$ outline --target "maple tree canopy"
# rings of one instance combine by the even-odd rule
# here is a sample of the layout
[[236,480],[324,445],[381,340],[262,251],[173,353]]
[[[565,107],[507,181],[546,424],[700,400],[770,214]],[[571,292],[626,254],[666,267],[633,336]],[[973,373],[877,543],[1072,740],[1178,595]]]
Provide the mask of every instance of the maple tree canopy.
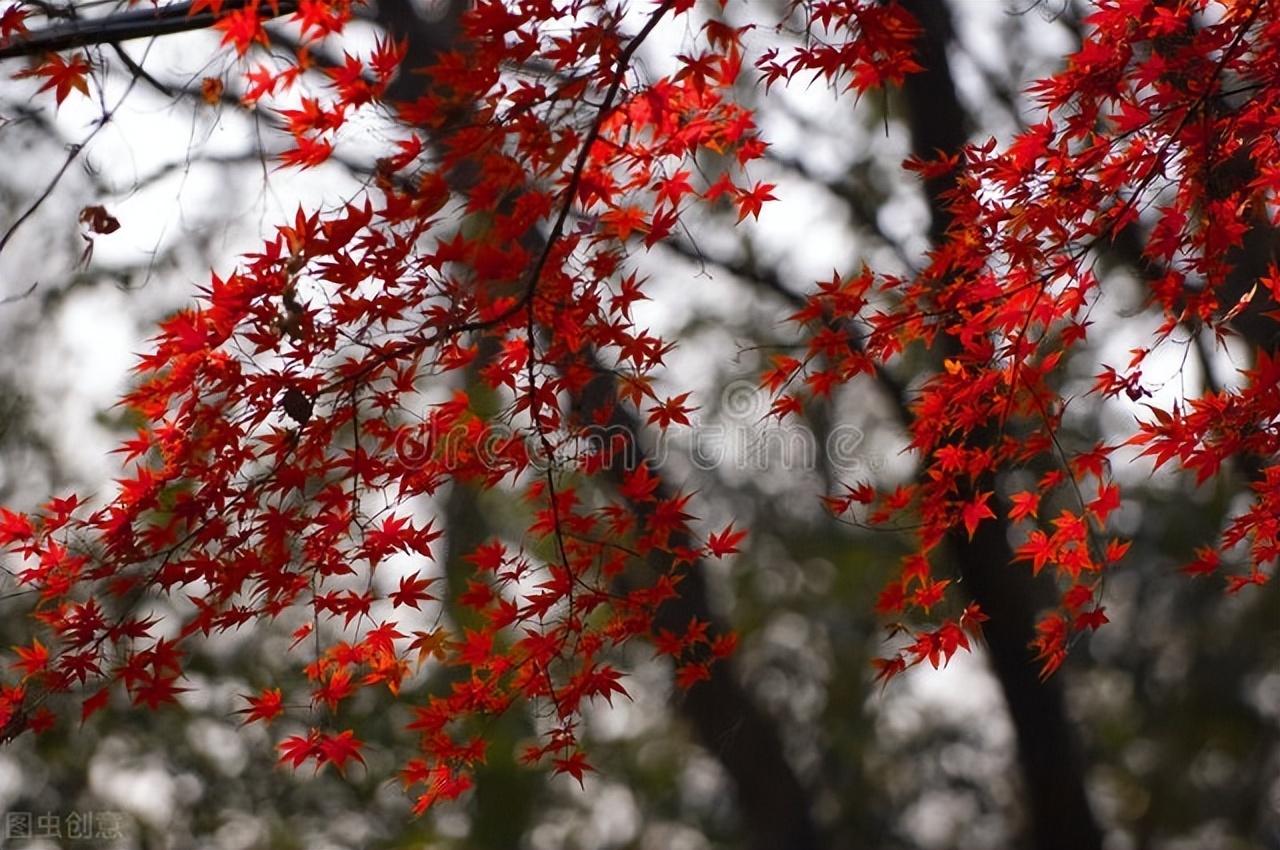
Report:
[[[638,430],[687,428],[700,400],[653,389],[671,345],[635,321],[633,307],[648,296],[633,260],[708,208],[732,207],[739,222],[757,217],[779,189],[751,174],[769,144],[738,92],[823,84],[852,100],[920,73],[917,21],[897,2],[798,0],[772,25],[730,25],[731,0],[703,9],[689,0],[476,0],[461,18],[461,36],[426,67],[405,67],[406,43],[385,35],[322,61],[353,16],[353,0],[197,0],[123,12],[115,38],[212,25],[238,61],[225,76],[204,78],[202,93],[271,113],[292,138],[278,164],[305,173],[376,115],[390,128],[365,190],[281,221],[227,276],[212,276],[193,305],[163,320],[123,402],[146,423],[118,449],[124,472],[108,496],[52,498],[35,512],[0,511],[0,538],[29,617],[30,635],[4,666],[0,721],[6,737],[87,721],[115,698],[158,710],[184,690],[184,658],[206,636],[276,619],[289,624],[309,693],[266,687],[244,697],[244,723],[300,719],[308,731],[278,738],[280,760],[299,767],[362,763],[364,744],[343,721],[344,705],[363,688],[397,695],[424,664],[454,668],[447,690],[412,701],[419,750],[398,760],[419,811],[464,792],[485,752],[484,718],[532,703],[547,721],[525,758],[581,780],[590,763],[577,738],[584,705],[628,696],[614,649],[638,637],[672,660],[678,685],[695,689],[736,641],[700,619],[672,626],[660,616],[700,561],[733,556],[747,529],[700,527],[694,494],[677,490],[637,453]],[[1122,498],[1108,459],[1123,450],[1207,482],[1244,457],[1253,489],[1217,539],[1186,555],[1188,573],[1219,576],[1227,593],[1267,582],[1280,550],[1280,361],[1252,335],[1253,358],[1236,383],[1146,407],[1131,431],[1101,445],[1066,445],[1058,428],[1073,407],[1108,398],[1150,399],[1143,364],[1194,337],[1224,338],[1245,321],[1274,321],[1280,274],[1274,264],[1239,285],[1240,246],[1252,231],[1280,226],[1280,7],[1271,0],[1104,0],[1060,72],[1034,84],[1039,120],[1014,136],[902,163],[911,177],[941,188],[948,221],[920,269],[907,276],[849,267],[814,285],[785,326],[795,347],[775,356],[758,381],[783,421],[859,377],[889,373],[905,355],[936,363],[905,409],[918,476],[887,491],[858,479],[822,496],[833,513],[859,523],[910,529],[914,547],[876,604],[893,635],[876,674],[886,680],[916,664],[939,666],[972,645],[989,613],[935,571],[941,550],[1012,528],[1010,570],[1056,575],[1060,604],[1041,618],[1027,662],[1052,675],[1078,637],[1106,624],[1105,576],[1124,562],[1128,543],[1108,525]],[[485,541],[466,556],[476,573],[456,602],[472,614],[464,623],[439,617],[433,547],[441,533],[413,504],[455,482],[518,493],[529,507],[521,538]],[[1165,321],[1126,362],[1096,363],[1091,394],[1064,395],[1064,357],[1085,341],[1104,286],[1097,256],[1120,239],[1137,239],[1149,297]],[[40,54],[21,71],[57,104],[94,94],[93,36],[83,22],[39,24],[41,4],[17,0],[0,11],[0,56]],[[687,34],[669,75],[650,80],[632,60],[662,24]],[[492,398],[437,392],[462,370],[473,370]],[[411,555],[422,568],[387,584],[375,579],[392,555]],[[139,612],[138,599],[167,595],[180,613],[163,620]],[[92,234],[120,226],[102,206],[81,213]],[[410,101],[387,94],[407,74],[422,82]],[[996,471],[1034,470],[1009,492]]]

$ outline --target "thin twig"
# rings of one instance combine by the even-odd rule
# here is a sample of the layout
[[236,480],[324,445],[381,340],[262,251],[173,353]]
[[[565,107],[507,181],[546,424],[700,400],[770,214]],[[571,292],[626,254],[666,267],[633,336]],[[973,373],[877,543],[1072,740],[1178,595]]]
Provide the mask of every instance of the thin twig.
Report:
[[0,239],[0,253],[5,247],[21,225],[32,216],[52,193],[67,170],[78,157],[83,148],[83,143],[69,145],[68,153],[63,163],[56,173],[33,203],[23,212],[21,216],[10,225]]
[[118,42],[111,42],[110,46],[125,65],[135,76],[142,79],[166,97],[173,97],[170,89],[156,79],[148,72],[125,51]]

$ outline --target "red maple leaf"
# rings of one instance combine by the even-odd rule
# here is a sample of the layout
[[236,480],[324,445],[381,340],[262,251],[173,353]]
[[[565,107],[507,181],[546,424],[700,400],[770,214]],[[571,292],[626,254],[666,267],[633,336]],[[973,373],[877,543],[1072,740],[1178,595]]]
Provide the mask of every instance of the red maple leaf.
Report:
[[319,737],[316,745],[318,749],[318,757],[323,762],[332,763],[339,773],[343,773],[348,762],[352,760],[364,765],[364,760],[360,752],[363,746],[362,741],[355,737],[353,730],[347,729],[335,735],[325,734]]
[[295,136],[295,146],[278,154],[283,165],[298,167],[302,169],[312,168],[325,162],[332,153],[333,147],[330,142],[308,136]]
[[711,676],[709,665],[703,662],[688,662],[679,666],[676,671],[676,685],[683,690],[687,690],[699,682],[709,680]]
[[585,753],[578,751],[568,756],[553,759],[554,773],[559,774],[567,774],[571,776],[579,783],[580,787],[584,787],[583,778],[585,773],[594,769],[587,763]]
[[31,538],[35,530],[29,518],[24,514],[12,512],[6,509],[0,509],[0,545],[7,546],[15,542],[27,540]]
[[42,672],[47,668],[50,658],[49,650],[38,639],[33,638],[30,646],[14,646],[13,649],[18,656],[18,660],[11,665],[22,672],[24,679],[34,676]]
[[1035,519],[1039,508],[1040,495],[1036,493],[1023,491],[1011,496],[1011,506],[1008,513],[1009,519],[1015,522],[1028,517]]
[[282,741],[278,746],[281,762],[289,762],[295,769],[309,759],[318,757],[320,753],[317,737],[314,731],[306,737],[298,735],[291,736]]
[[16,3],[6,8],[4,12],[0,14],[0,44],[8,43],[13,35],[27,34],[28,30],[25,24],[25,20],[31,12]]
[[656,423],[663,431],[672,424],[690,425],[688,414],[699,408],[684,406],[691,393],[687,392],[671,397],[650,409],[647,421],[650,425]]
[[223,32],[221,43],[233,45],[238,55],[243,56],[255,42],[265,45],[269,42],[263,25],[264,20],[259,13],[257,3],[248,3],[223,14],[214,22],[213,27]]
[[412,575],[400,578],[398,589],[391,594],[393,607],[408,606],[418,610],[421,602],[430,601],[435,598],[426,592],[427,588],[438,580],[434,578],[420,578],[419,572]]
[[620,491],[624,498],[632,502],[642,503],[654,500],[656,492],[661,483],[660,479],[652,474],[647,463],[638,466],[634,469],[626,473]]
[[983,519],[994,518],[995,514],[987,504],[993,492],[987,491],[976,494],[973,499],[965,504],[962,509],[962,515],[963,523],[970,539],[974,536],[978,526]]
[[710,535],[707,540],[707,548],[710,554],[717,559],[740,552],[736,545],[745,539],[748,532],[744,530],[734,531],[732,523],[719,534]]
[[750,216],[757,219],[764,203],[771,200],[776,200],[775,196],[770,191],[777,187],[773,184],[759,182],[750,190],[739,190],[736,197],[739,212],[738,217],[739,222]]
[[241,725],[257,721],[270,721],[283,712],[282,692],[279,688],[262,690],[257,696],[242,695],[249,702],[250,708],[237,711],[246,715]]
[[89,93],[87,76],[91,68],[87,55],[83,54],[75,54],[69,61],[59,54],[47,54],[41,63],[35,67],[16,73],[14,78],[42,77],[46,80],[39,90],[43,92],[51,88],[55,89],[55,100],[57,105],[61,104],[73,89],[87,97]]

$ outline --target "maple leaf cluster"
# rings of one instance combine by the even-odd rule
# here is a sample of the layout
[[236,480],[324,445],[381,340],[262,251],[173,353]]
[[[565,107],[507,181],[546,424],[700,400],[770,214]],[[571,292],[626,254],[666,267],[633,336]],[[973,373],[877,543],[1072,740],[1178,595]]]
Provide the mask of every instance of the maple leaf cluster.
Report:
[[[224,44],[241,57],[244,102],[274,111],[292,142],[281,163],[304,169],[326,162],[359,115],[393,115],[399,122],[367,192],[332,209],[300,210],[227,276],[214,276],[197,304],[163,321],[124,401],[146,424],[120,450],[127,468],[105,505],[56,498],[31,514],[0,512],[0,544],[14,555],[37,635],[18,648],[0,697],[0,725],[48,729],[62,700],[88,718],[115,697],[152,709],[179,698],[185,657],[203,636],[272,620],[288,622],[310,692],[290,695],[268,682],[246,697],[245,723],[305,716],[307,731],[279,741],[281,760],[296,767],[361,764],[364,745],[343,722],[345,707],[365,688],[411,698],[419,749],[401,770],[421,809],[463,793],[486,750],[480,720],[523,703],[539,706],[550,722],[525,757],[581,781],[590,768],[577,734],[584,705],[625,695],[615,649],[641,636],[672,662],[678,684],[694,687],[735,644],[702,622],[658,629],[654,616],[696,562],[735,553],[744,535],[732,526],[700,540],[689,512],[692,495],[670,488],[647,464],[625,465],[636,446],[605,441],[565,462],[582,434],[625,421],[680,428],[698,405],[685,392],[661,399],[651,386],[671,345],[637,323],[630,307],[645,295],[630,254],[667,238],[693,211],[728,202],[740,221],[756,217],[777,188],[748,174],[766,146],[734,87],[745,80],[781,86],[815,77],[857,94],[920,70],[911,48],[919,27],[895,2],[795,2],[811,38],[799,47],[748,57],[744,32],[672,0],[635,8],[608,0],[475,2],[462,18],[463,38],[424,69],[401,69],[406,46],[388,38],[317,69],[308,47],[342,34],[350,2],[306,0],[291,17],[303,40],[294,58],[260,54],[271,4],[208,2]],[[910,448],[921,464],[918,479],[884,493],[857,481],[827,504],[878,525],[908,519],[916,546],[877,604],[905,645],[877,664],[885,679],[924,661],[936,667],[971,645],[987,615],[971,604],[946,617],[954,584],[937,570],[943,548],[1009,522],[1020,536],[1012,569],[1051,570],[1064,585],[1059,608],[1042,618],[1034,648],[1047,674],[1061,664],[1072,638],[1105,622],[1101,579],[1127,548],[1106,527],[1122,501],[1108,459],[1126,444],[1206,478],[1241,451],[1263,458],[1253,504],[1227,529],[1220,549],[1249,551],[1231,587],[1266,581],[1280,532],[1277,361],[1260,356],[1239,390],[1220,390],[1144,421],[1122,442],[1069,448],[1055,438],[1070,400],[1059,391],[1066,356],[1081,348],[1101,285],[1095,257],[1157,203],[1158,222],[1143,243],[1153,301],[1167,318],[1156,339],[1125,371],[1101,366],[1097,395],[1142,397],[1141,359],[1181,329],[1220,333],[1245,304],[1223,303],[1233,252],[1254,220],[1280,225],[1280,140],[1272,95],[1280,78],[1280,17],[1273,2],[1155,4],[1103,2],[1066,68],[1034,87],[1047,117],[1003,146],[981,142],[941,161],[906,163],[923,177],[949,175],[950,231],[917,276],[835,273],[793,318],[808,347],[802,357],[779,356],[762,378],[780,418],[921,346],[940,356],[911,405]],[[491,540],[467,555],[472,578],[453,603],[468,616],[441,626],[435,529],[420,508],[449,485],[506,489],[524,498],[530,519],[520,539]],[[632,60],[656,27],[682,16],[693,36],[669,76],[642,83]],[[87,59],[50,55],[30,71],[59,102],[86,87]],[[502,401],[495,409],[460,391],[443,401],[428,392],[470,372]],[[174,625],[136,614],[139,600],[156,594],[183,601]],[[421,695],[408,686],[426,664],[451,668],[447,691]],[[424,93],[408,103],[385,98],[393,77],[420,71]],[[1034,487],[1006,493],[1001,470],[1037,468]],[[24,33],[25,5],[0,14],[3,40]],[[1214,546],[1191,569],[1214,573],[1221,562]],[[725,168],[711,175],[697,166],[708,152]],[[220,79],[201,86],[211,101],[225,95]],[[1257,285],[1278,296],[1275,271]]]
[[[299,169],[321,165],[357,115],[394,114],[401,128],[367,193],[334,209],[298,212],[229,276],[214,276],[197,304],[162,321],[124,402],[147,423],[119,449],[127,470],[106,505],[56,499],[30,514],[0,513],[0,544],[22,561],[17,580],[39,600],[30,612],[41,635],[17,652],[0,711],[40,730],[55,722],[49,706],[79,701],[82,722],[116,698],[152,709],[178,699],[189,649],[204,636],[274,619],[296,624],[293,647],[311,692],[291,695],[270,682],[245,697],[244,722],[263,723],[301,714],[309,729],[278,742],[283,763],[340,769],[363,761],[362,743],[342,720],[350,700],[364,688],[398,697],[424,666],[454,668],[447,691],[415,696],[413,730],[422,744],[401,775],[422,808],[462,793],[484,750],[479,721],[521,702],[542,706],[552,719],[544,740],[524,755],[580,780],[589,767],[576,739],[584,704],[627,694],[610,659],[616,647],[637,636],[653,637],[686,687],[708,676],[709,664],[731,651],[734,640],[695,620],[679,636],[654,630],[656,609],[677,595],[684,571],[701,558],[732,555],[745,535],[731,527],[698,544],[686,494],[663,487],[647,466],[624,467],[631,447],[605,444],[566,462],[579,434],[625,414],[664,427],[689,424],[687,394],[660,400],[649,384],[670,346],[631,318],[644,283],[628,271],[629,251],[662,240],[693,205],[727,200],[755,216],[772,188],[740,170],[764,150],[748,110],[727,98],[742,71],[740,31],[709,22],[702,32],[709,49],[669,77],[641,84],[630,66],[634,53],[659,23],[689,9],[669,0],[634,15],[614,2],[475,4],[461,19],[465,38],[423,70],[424,94],[407,103],[384,99],[406,47],[388,38],[317,71],[308,52],[340,32],[352,13],[346,2],[302,2],[292,19],[304,40],[295,60],[257,56],[273,6],[210,1],[191,11],[216,15],[215,29],[242,60],[244,102],[275,111],[294,144],[279,159]],[[467,557],[474,575],[450,605],[471,612],[457,625],[439,623],[437,531],[417,513],[447,486],[500,487],[522,494],[533,517],[522,539],[488,542]],[[496,412],[482,412],[466,392],[429,404],[427,390],[470,369],[505,401]],[[85,87],[82,61],[52,56],[35,69],[58,99]],[[176,625],[136,614],[139,601],[155,594],[180,601]],[[705,150],[728,158],[730,169],[695,180],[692,160]],[[200,86],[211,101],[231,88],[212,76]],[[459,226],[466,214],[486,212],[485,227]]]
[[[1060,607],[1042,616],[1033,648],[1047,676],[1061,664],[1073,639],[1105,624],[1104,573],[1124,557],[1128,543],[1108,533],[1108,519],[1122,504],[1109,462],[1118,450],[1136,448],[1160,466],[1174,459],[1202,483],[1242,456],[1258,459],[1253,504],[1233,519],[1209,558],[1200,555],[1187,571],[1204,576],[1224,565],[1217,553],[1230,551],[1239,567],[1226,581],[1228,591],[1268,581],[1277,556],[1277,377],[1273,353],[1259,349],[1239,388],[1184,399],[1168,410],[1149,405],[1130,436],[1094,446],[1063,446],[1056,434],[1073,399],[1062,392],[1064,362],[1084,344],[1103,282],[1094,267],[1116,242],[1137,235],[1152,305],[1163,313],[1163,324],[1123,370],[1102,363],[1092,394],[1103,399],[1148,397],[1140,368],[1152,352],[1172,344],[1176,335],[1224,337],[1256,292],[1276,295],[1275,268],[1242,296],[1230,294],[1244,236],[1251,228],[1280,226],[1277,117],[1266,96],[1277,83],[1278,6],[1271,2],[1161,4],[1121,0],[1097,4],[1085,40],[1063,69],[1030,89],[1047,116],[1002,147],[990,139],[933,161],[908,160],[906,167],[926,179],[951,178],[944,200],[951,226],[922,271],[910,279],[874,275],[869,269],[822,284],[792,320],[811,331],[805,358],[779,357],[762,383],[766,388],[802,387],[778,398],[773,412],[785,417],[859,375],[874,375],[914,345],[942,354],[941,368],[924,382],[910,409],[910,448],[922,463],[917,482],[881,494],[859,482],[827,500],[836,513],[861,512],[873,526],[900,520],[915,527],[916,547],[876,606],[911,640],[877,666],[885,678],[926,660],[935,667],[951,658],[975,619],[973,608],[920,631],[902,625],[914,616],[927,623],[949,580],[935,577],[948,542],[987,533],[1018,535],[1013,558],[1036,573],[1051,569],[1061,583]],[[1001,471],[1040,469],[1034,490],[1001,490]],[[1155,221],[1146,229],[1141,215],[1150,208]]]

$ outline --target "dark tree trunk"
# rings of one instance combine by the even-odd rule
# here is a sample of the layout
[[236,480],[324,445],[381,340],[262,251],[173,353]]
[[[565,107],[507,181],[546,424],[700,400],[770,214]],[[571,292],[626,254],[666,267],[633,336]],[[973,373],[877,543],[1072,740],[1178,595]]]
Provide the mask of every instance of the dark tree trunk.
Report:
[[[1060,676],[1041,682],[1029,648],[1039,607],[1051,601],[1042,585],[1034,581],[1027,572],[1008,568],[1012,558],[1007,521],[1000,517],[983,523],[970,541],[963,533],[952,535],[948,547],[965,589],[991,619],[984,627],[989,659],[1001,688],[1015,732],[1033,847],[1037,850],[1101,850],[1101,834],[1087,799],[1083,765],[1075,733],[1066,712]],[[905,0],[905,4],[925,30],[918,44],[918,56],[924,72],[908,76],[903,90],[909,114],[913,153],[921,158],[958,152],[966,140],[967,115],[958,97],[946,52],[954,35],[948,6],[939,0]],[[948,177],[940,177],[926,184],[931,216],[930,234],[933,245],[941,245],[951,221],[940,196],[953,185]]]

